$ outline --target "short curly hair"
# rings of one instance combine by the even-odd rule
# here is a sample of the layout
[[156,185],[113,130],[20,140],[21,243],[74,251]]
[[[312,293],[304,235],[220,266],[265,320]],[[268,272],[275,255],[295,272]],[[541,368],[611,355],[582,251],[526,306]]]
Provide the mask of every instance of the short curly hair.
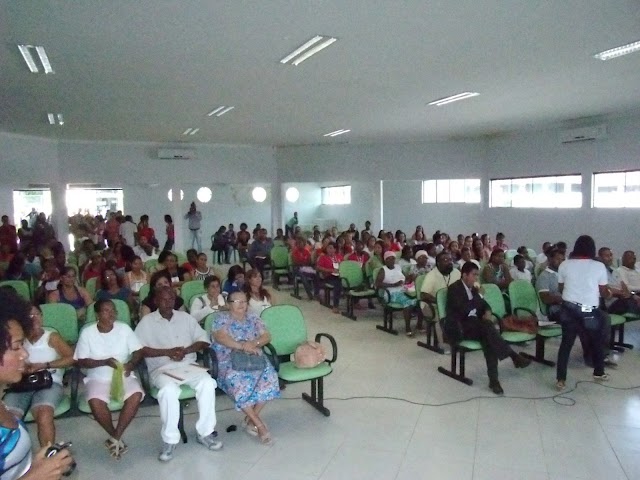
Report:
[[22,328],[27,336],[31,329],[31,322],[30,315],[31,305],[16,293],[16,292],[6,288],[0,288],[0,361],[11,344],[11,337],[9,333],[9,322],[13,320],[17,322]]

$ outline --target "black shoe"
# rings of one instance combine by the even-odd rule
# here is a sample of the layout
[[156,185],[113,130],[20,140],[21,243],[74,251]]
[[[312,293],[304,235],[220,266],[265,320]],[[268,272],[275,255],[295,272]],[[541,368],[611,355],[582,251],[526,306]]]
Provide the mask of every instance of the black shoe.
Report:
[[518,354],[513,357],[513,363],[516,369],[517,368],[524,368],[528,367],[531,363],[531,360],[519,354]]
[[497,381],[492,381],[489,383],[489,387],[495,395],[503,395],[504,391],[500,383],[496,380]]

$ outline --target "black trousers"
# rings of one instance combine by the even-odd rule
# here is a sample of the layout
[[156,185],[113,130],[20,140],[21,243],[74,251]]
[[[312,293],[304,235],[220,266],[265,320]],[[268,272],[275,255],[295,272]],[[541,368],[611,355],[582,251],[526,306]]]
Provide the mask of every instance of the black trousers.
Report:
[[487,373],[490,381],[498,381],[498,361],[503,360],[513,354],[513,351],[507,342],[502,337],[492,322],[476,317],[468,317],[462,322],[463,338],[469,340],[475,340],[480,342],[485,357],[487,368]]

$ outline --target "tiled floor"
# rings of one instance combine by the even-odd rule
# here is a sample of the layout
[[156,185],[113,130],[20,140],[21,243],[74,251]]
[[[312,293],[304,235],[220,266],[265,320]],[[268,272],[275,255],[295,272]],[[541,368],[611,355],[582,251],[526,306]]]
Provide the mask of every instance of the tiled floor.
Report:
[[[144,407],[124,437],[131,449],[119,464],[110,459],[102,443],[106,436],[89,417],[67,418],[58,422],[59,439],[72,439],[78,464],[77,478],[96,480],[109,479],[130,479],[201,478],[278,480],[397,479],[436,478],[440,480],[535,480],[640,479],[640,389],[626,389],[640,384],[639,353],[633,349],[622,354],[607,386],[624,388],[616,390],[585,382],[567,396],[575,400],[574,406],[562,406],[552,400],[555,369],[535,364],[525,370],[515,370],[508,359],[500,364],[501,380],[506,393],[504,398],[495,397],[488,389],[483,356],[479,353],[468,355],[467,373],[475,382],[469,387],[436,372],[437,366],[449,364],[450,356],[441,356],[416,346],[416,340],[382,333],[374,328],[381,316],[381,310],[358,310],[356,323],[312,302],[294,300],[285,286],[276,296],[277,301],[301,306],[312,334],[323,331],[335,335],[340,349],[334,373],[325,380],[325,395],[330,398],[363,396],[396,397],[427,405],[417,405],[397,400],[364,398],[326,401],[332,416],[326,418],[298,398],[309,384],[291,385],[282,393],[286,399],[269,404],[264,414],[277,443],[266,448],[240,430],[226,434],[227,425],[238,424],[242,418],[225,396],[218,396],[219,430],[225,445],[220,452],[209,452],[194,441],[194,406],[189,407],[186,424],[191,441],[178,447],[174,460],[164,465],[155,460],[160,441],[157,407]],[[572,354],[568,384],[590,380],[590,371],[582,366],[579,344]],[[640,347],[640,323],[628,326],[628,339]],[[556,356],[558,340],[550,340],[547,349],[549,359]]]

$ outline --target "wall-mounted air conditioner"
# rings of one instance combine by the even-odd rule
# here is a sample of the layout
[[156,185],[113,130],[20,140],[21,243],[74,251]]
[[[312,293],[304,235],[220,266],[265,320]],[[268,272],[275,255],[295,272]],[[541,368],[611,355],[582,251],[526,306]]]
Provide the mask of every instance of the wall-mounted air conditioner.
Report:
[[561,143],[565,144],[569,143],[605,139],[607,136],[607,130],[606,125],[597,125],[599,126],[594,126],[571,129],[564,130],[560,132],[560,139]]
[[196,158],[196,154],[195,150],[191,149],[179,149],[160,148],[158,151],[158,159],[167,159],[180,160],[191,159]]

